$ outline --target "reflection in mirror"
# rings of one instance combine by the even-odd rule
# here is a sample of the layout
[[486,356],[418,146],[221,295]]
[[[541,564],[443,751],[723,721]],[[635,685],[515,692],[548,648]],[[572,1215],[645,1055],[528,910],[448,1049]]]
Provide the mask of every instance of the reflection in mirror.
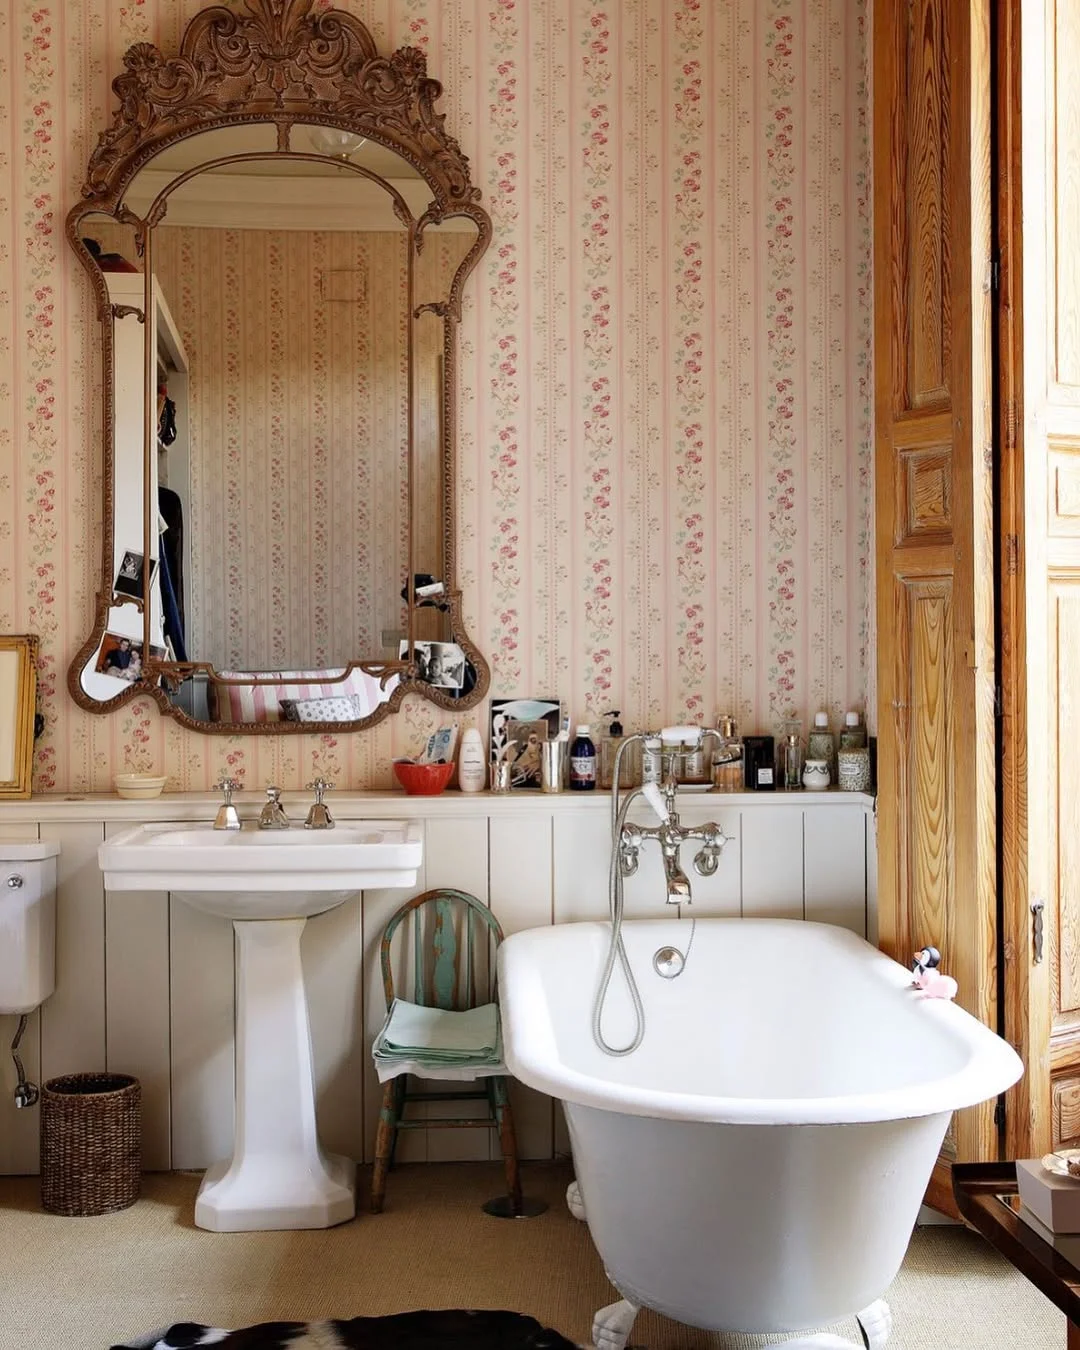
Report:
[[[80,240],[94,261],[107,294],[108,318],[113,340],[113,388],[115,412],[111,482],[114,527],[108,578],[109,604],[104,633],[80,675],[83,691],[104,703],[123,693],[141,677],[145,654],[144,603],[147,593],[151,596],[149,627],[158,656],[164,655],[162,614],[156,582],[159,557],[156,538],[144,529],[147,488],[143,469],[144,277],[134,227],[106,215],[90,214],[83,219]],[[175,368],[184,365],[184,353],[179,349],[166,353],[166,358]]]
[[[203,173],[190,172],[207,158],[265,149],[246,127],[192,138],[158,156],[134,181],[125,202],[157,220],[149,251],[161,310],[156,320],[158,427],[155,473],[165,567],[151,586],[163,607],[165,647],[171,660],[209,663],[227,680],[280,678],[282,688],[212,683],[200,672],[184,681],[176,697],[186,713],[200,720],[355,720],[392,691],[361,671],[344,673],[354,659],[389,661],[408,655],[405,585],[409,566],[409,237],[394,197],[411,198],[410,211],[429,202],[429,189],[405,161],[381,147],[360,145],[355,161],[387,175],[385,183],[359,175],[339,161],[276,156],[223,164]],[[412,408],[416,435],[414,471],[423,501],[414,521],[415,569],[440,577],[443,528],[441,460],[442,319],[427,314],[416,351]],[[454,274],[477,236],[472,221],[432,232],[417,262],[414,291],[435,304],[448,294]],[[316,139],[304,127],[293,129],[292,142],[304,156],[316,153]],[[440,621],[433,638],[448,639],[446,611],[428,608]]]
[[452,697],[468,695],[475,683],[475,672],[461,648],[453,644],[444,592],[437,590],[445,575],[444,542],[454,523],[444,517],[448,501],[442,475],[443,409],[438,395],[444,385],[445,339],[447,320],[443,312],[455,276],[479,237],[473,221],[460,216],[425,228],[422,237],[414,296],[415,328],[415,454],[412,480],[414,531],[414,568],[420,590],[413,620],[419,676]]

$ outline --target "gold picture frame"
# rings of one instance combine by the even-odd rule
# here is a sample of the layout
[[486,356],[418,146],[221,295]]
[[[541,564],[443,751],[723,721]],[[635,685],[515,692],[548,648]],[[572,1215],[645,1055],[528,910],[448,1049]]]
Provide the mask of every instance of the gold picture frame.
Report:
[[29,798],[31,794],[36,688],[37,637],[29,636],[0,636],[0,799]]

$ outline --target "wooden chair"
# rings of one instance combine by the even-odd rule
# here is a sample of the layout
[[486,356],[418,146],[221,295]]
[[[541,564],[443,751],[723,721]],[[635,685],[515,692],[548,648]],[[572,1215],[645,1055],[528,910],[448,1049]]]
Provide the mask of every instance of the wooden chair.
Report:
[[[391,943],[398,928],[411,914],[414,982],[413,1003],[460,1012],[495,1000],[494,951],[504,936],[498,922],[485,905],[469,893],[441,887],[413,897],[394,914],[384,929],[380,952],[381,967],[388,1013],[395,998],[391,961]],[[484,1086],[475,1090],[450,1090],[433,1093],[408,1092],[406,1074],[402,1073],[385,1083],[376,1144],[371,1199],[372,1213],[382,1212],[387,1172],[393,1164],[398,1130],[487,1126],[499,1132],[509,1200],[513,1214],[521,1213],[522,1203],[515,1134],[506,1076],[499,1074],[478,1079]],[[409,1102],[462,1101],[487,1100],[490,1118],[405,1119],[405,1110]],[[477,964],[490,955],[491,967],[481,997],[477,996]],[[464,931],[464,951],[459,957],[457,916]]]

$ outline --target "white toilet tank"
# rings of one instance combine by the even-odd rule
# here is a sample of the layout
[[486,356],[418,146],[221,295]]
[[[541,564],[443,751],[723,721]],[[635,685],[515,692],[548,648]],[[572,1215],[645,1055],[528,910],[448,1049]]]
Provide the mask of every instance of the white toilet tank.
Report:
[[0,840],[0,1015],[30,1012],[50,996],[55,985],[56,890],[56,860],[60,844],[47,841],[12,842]]

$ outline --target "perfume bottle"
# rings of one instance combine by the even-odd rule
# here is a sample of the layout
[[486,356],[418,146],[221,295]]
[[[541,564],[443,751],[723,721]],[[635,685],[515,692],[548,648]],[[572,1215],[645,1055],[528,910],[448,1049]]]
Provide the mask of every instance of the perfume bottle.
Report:
[[801,724],[797,721],[791,721],[785,724],[779,765],[781,786],[785,791],[802,790],[803,755],[801,736]]
[[717,729],[721,739],[712,754],[712,777],[714,790],[721,792],[736,792],[744,789],[743,746],[737,735],[737,725],[734,718],[725,714],[717,720]]

